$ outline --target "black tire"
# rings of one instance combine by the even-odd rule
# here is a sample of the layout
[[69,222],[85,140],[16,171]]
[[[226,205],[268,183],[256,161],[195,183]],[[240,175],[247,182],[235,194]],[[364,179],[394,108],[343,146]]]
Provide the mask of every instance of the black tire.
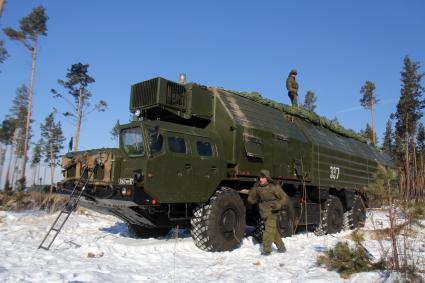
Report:
[[363,200],[361,196],[357,195],[355,195],[353,199],[353,204],[352,208],[344,213],[344,229],[347,230],[362,227],[365,225],[366,215],[366,207]]
[[[281,211],[280,212],[278,218],[278,225],[279,233],[280,233],[282,237],[290,237],[295,234],[294,233],[294,224],[293,220],[294,220],[293,216],[294,214],[292,206],[290,204]],[[255,228],[253,233],[253,237],[259,242],[262,242],[263,238],[263,235],[265,227],[265,221],[259,216],[258,216],[255,221]]]
[[292,206],[289,205],[289,206],[281,211],[279,215],[278,221],[278,225],[279,231],[283,238],[284,237],[290,237],[295,234],[294,233],[294,215],[293,211]]
[[246,220],[244,203],[237,192],[229,188],[220,188],[210,199],[208,203],[199,206],[195,211],[191,221],[191,234],[195,244],[199,248],[206,251],[231,251],[239,246],[244,235]]
[[315,235],[333,234],[341,231],[343,227],[343,207],[341,202],[337,196],[330,195],[323,205],[321,222],[315,231]]
[[255,220],[254,223],[254,231],[252,235],[258,242],[262,243],[263,239],[263,236],[265,228],[265,221],[258,215]]
[[133,238],[145,238],[160,237],[165,236],[169,233],[170,229],[171,228],[149,228],[142,226],[134,224],[127,224],[128,228],[129,236]]

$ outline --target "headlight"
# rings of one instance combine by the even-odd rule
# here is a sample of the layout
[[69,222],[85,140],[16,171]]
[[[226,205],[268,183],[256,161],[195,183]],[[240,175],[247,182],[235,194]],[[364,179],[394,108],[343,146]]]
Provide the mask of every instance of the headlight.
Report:
[[141,110],[140,109],[136,109],[135,113],[133,114],[137,117],[140,118],[141,114]]
[[130,197],[132,194],[132,188],[128,188],[124,187],[121,189],[122,196],[125,196]]

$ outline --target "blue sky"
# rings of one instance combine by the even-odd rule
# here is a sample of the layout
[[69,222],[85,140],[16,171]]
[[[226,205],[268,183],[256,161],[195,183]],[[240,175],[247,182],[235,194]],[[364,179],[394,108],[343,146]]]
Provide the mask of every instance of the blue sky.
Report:
[[[54,107],[67,110],[62,102],[51,97],[50,88],[60,89],[56,79],[64,79],[68,68],[75,63],[90,64],[89,74],[97,80],[90,88],[93,94],[93,103],[101,99],[108,101],[109,107],[105,113],[94,113],[83,123],[80,141],[80,150],[115,145],[109,132],[118,118],[123,123],[129,120],[129,95],[130,85],[159,75],[176,81],[180,72],[187,73],[188,80],[210,86],[218,86],[241,91],[258,91],[265,97],[284,103],[289,103],[284,83],[290,69],[297,68],[301,101],[307,90],[313,90],[318,97],[316,112],[329,118],[337,118],[343,126],[357,130],[363,129],[370,120],[370,113],[359,107],[360,89],[367,79],[376,83],[376,93],[381,101],[376,110],[376,127],[380,140],[390,113],[394,112],[400,93],[400,73],[404,56],[408,55],[422,65],[421,71],[425,71],[425,1],[207,1],[102,1],[98,0],[48,1],[27,0],[23,1],[7,1],[0,23],[1,28],[10,27],[18,28],[18,21],[37,6],[43,4],[49,17],[47,37],[41,39],[37,65],[34,98],[34,142],[39,138],[39,125]],[[16,89],[24,83],[29,83],[31,62],[29,53],[18,43],[7,40],[2,33],[0,39],[5,39],[7,48],[11,56],[0,68],[0,119],[7,114]],[[67,140],[75,133],[74,127],[69,121],[61,119]]]

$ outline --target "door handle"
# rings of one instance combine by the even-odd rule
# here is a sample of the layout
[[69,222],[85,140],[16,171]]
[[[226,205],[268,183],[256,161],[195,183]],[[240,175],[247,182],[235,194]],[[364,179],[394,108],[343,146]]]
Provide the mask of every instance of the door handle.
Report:
[[216,166],[212,166],[211,168],[212,174],[216,174],[217,172],[217,167]]

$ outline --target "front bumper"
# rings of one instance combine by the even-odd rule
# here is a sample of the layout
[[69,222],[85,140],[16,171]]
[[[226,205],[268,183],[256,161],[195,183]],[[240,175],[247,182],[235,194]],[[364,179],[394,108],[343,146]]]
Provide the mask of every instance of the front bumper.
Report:
[[[85,190],[82,195],[79,202],[84,207],[103,214],[114,215],[128,223],[149,227],[153,228],[163,226],[164,220],[162,215],[158,218],[152,216],[157,212],[156,208],[160,209],[161,205],[154,205],[151,197],[145,193],[143,187],[123,186],[114,187],[110,186],[95,186],[87,185]],[[71,194],[74,187],[74,183],[68,183],[66,184],[60,184],[58,193],[69,195]],[[132,194],[123,193],[123,191],[129,192],[127,191],[131,190]],[[160,220],[158,224],[156,220]]]

